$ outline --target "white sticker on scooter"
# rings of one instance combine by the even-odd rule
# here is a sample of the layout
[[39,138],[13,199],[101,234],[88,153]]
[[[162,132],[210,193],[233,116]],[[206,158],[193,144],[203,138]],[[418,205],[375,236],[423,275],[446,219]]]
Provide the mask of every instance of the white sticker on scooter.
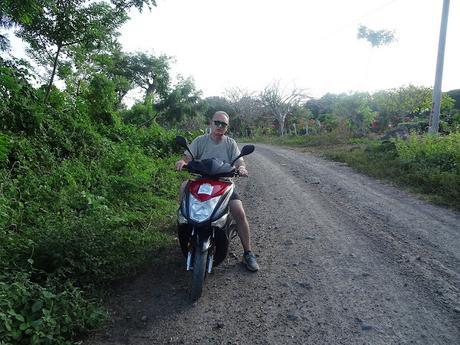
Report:
[[212,192],[213,188],[211,184],[206,184],[208,183],[200,185],[198,192],[198,194],[201,194],[212,195]]

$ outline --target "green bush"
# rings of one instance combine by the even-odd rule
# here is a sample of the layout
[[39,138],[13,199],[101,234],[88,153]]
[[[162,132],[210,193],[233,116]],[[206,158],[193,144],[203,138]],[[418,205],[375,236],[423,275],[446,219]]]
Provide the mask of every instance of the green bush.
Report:
[[19,273],[11,276],[2,276],[0,280],[0,332],[1,344],[73,344],[69,340],[82,333],[87,329],[99,326],[106,319],[106,313],[93,301],[84,296],[83,292],[69,283],[61,285],[54,282],[43,285],[32,282],[27,274]]
[[327,156],[332,159],[345,162],[355,169],[375,177],[391,181],[403,186],[407,186],[413,190],[426,196],[431,200],[437,203],[450,206],[460,210],[460,136],[458,132],[445,136],[434,136],[428,135],[418,136],[414,134],[410,136],[408,140],[384,141],[385,142],[372,141],[355,145],[351,148],[344,147],[327,150]]
[[40,95],[29,83],[26,79],[30,77],[26,69],[16,67],[13,63],[7,62],[0,58],[0,115],[0,128],[4,131],[12,130],[17,132],[20,131],[31,134],[38,129],[45,116],[42,105],[39,101]]
[[122,118],[125,123],[135,125],[138,127],[150,127],[155,121],[156,115],[157,117],[157,112],[153,108],[152,104],[142,104],[140,103],[135,105],[130,109],[122,112]]
[[5,163],[6,163],[10,148],[10,138],[8,135],[0,133],[0,166],[1,166]]
[[[0,77],[0,173],[0,281],[0,337],[4,343],[27,343],[66,344],[85,329],[96,327],[103,318],[100,305],[91,298],[90,292],[112,280],[132,274],[155,256],[158,248],[172,243],[172,236],[166,231],[176,210],[177,191],[182,177],[173,170],[179,149],[174,142],[175,133],[164,129],[154,123],[144,129],[122,123],[113,107],[113,88],[104,77],[96,78],[84,98],[72,98],[57,89],[52,89],[47,105],[43,103],[42,90],[33,88],[27,83],[27,75],[14,66],[3,67]],[[107,96],[102,102],[96,102],[99,96]]]
[[406,141],[399,140],[395,142],[399,157],[401,162],[407,166],[408,173],[401,179],[418,191],[432,195],[433,200],[445,204],[451,205],[455,208],[460,209],[460,133],[456,132],[445,136],[436,136],[430,135],[418,136],[414,134],[409,137]]
[[403,162],[417,167],[417,170],[427,170],[433,172],[455,172],[460,174],[460,132],[444,136],[437,136],[431,135],[419,136],[412,134],[406,141],[402,140],[396,141],[396,146],[400,157]]
[[95,74],[90,81],[89,87],[85,95],[85,97],[88,107],[88,112],[90,115],[96,122],[108,125],[112,125],[119,121],[118,114],[114,113],[114,108],[117,101],[117,97],[114,83],[102,74]]

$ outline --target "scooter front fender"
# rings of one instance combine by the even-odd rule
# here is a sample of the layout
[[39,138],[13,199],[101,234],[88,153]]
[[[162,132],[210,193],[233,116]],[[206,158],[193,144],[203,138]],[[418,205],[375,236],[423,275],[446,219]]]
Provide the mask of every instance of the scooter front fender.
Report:
[[200,251],[202,253],[207,252],[211,245],[211,236],[209,235],[203,235],[197,234],[196,237],[196,250]]

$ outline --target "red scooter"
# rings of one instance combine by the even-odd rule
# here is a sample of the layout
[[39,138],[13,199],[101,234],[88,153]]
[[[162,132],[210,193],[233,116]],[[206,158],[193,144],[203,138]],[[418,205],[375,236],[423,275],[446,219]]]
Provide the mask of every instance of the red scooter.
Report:
[[186,148],[192,158],[185,168],[191,173],[196,175],[196,179],[188,182],[183,195],[178,212],[178,236],[181,248],[186,258],[186,271],[192,271],[191,299],[196,300],[201,297],[205,278],[207,273],[211,273],[213,267],[218,265],[227,257],[230,240],[236,235],[236,226],[229,211],[229,203],[234,187],[231,178],[239,175],[233,165],[239,157],[248,155],[254,151],[254,145],[246,145],[242,148],[241,153],[230,165],[214,158],[201,160],[195,160],[188,146],[185,138],[178,136],[176,140],[178,144]]

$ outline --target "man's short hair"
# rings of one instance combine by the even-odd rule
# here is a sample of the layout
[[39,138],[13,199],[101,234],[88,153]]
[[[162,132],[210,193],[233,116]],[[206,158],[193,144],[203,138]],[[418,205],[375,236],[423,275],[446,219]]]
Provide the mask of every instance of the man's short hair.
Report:
[[217,115],[222,115],[226,117],[228,122],[229,120],[229,115],[224,111],[216,111],[213,116],[213,118]]

